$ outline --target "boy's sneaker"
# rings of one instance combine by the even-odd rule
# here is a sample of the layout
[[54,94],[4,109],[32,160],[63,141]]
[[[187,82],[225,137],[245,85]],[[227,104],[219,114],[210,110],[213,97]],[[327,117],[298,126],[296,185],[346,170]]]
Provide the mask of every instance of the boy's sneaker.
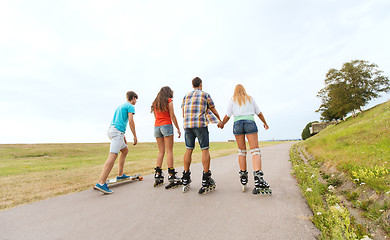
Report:
[[129,176],[128,176],[124,174],[121,176],[117,176],[116,180],[117,178],[117,181],[122,181],[127,180],[131,177]]
[[113,193],[113,191],[109,189],[106,183],[104,185],[100,185],[98,182],[94,187],[94,189],[100,191],[105,194],[109,194]]

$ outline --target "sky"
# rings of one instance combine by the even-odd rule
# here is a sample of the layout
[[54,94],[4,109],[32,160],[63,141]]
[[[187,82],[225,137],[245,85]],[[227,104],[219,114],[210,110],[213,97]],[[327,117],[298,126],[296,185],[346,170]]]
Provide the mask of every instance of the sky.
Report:
[[[139,97],[134,118],[139,142],[153,142],[154,115],[150,113],[150,106],[162,86],[170,86],[174,92],[173,104],[178,121],[182,128],[181,102],[185,94],[192,90],[191,80],[198,75],[203,81],[203,90],[210,94],[222,119],[225,114],[236,84],[243,84],[260,108],[270,128],[265,132],[259,119],[255,120],[259,129],[259,140],[288,139],[300,139],[303,128],[311,121],[320,120],[320,114],[315,112],[322,103],[316,94],[323,87],[326,73],[332,68],[340,69],[343,63],[358,59],[377,64],[386,76],[390,76],[390,0],[358,0],[292,1],[288,0],[272,1],[256,0],[234,1],[229,0],[105,1],[96,0],[90,1],[25,1],[3,0],[0,4],[0,144],[17,143],[78,143],[109,142],[107,131],[116,108],[126,101],[125,93],[130,90],[135,91]],[[213,125],[209,125],[210,141],[226,141],[234,138],[232,131],[233,119],[222,130]],[[381,98],[371,101],[365,108],[390,100],[390,94],[384,94]],[[133,140],[129,127],[126,134],[128,141]],[[184,141],[182,137],[174,141]]]

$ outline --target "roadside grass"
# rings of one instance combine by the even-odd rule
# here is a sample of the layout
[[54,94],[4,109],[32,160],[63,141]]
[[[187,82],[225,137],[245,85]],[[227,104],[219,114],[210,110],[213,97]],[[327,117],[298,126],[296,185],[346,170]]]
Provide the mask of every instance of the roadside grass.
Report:
[[[85,144],[8,144],[0,145],[0,210],[14,207],[20,205],[34,202],[73,192],[78,192],[91,188],[97,181],[99,177],[104,163],[108,155],[109,143],[87,143]],[[146,175],[153,173],[156,162],[156,158],[158,151],[157,143],[140,143],[134,146],[129,143],[129,152],[125,164],[125,173],[132,175],[139,173]],[[220,157],[237,153],[237,147],[235,142],[212,142],[210,152],[212,158]],[[183,166],[183,157],[185,150],[185,145],[181,141],[174,144],[174,157],[175,167],[179,167]],[[192,163],[201,162],[201,151],[198,145],[194,151]],[[119,170],[116,163],[109,177],[114,178]],[[260,142],[260,147],[263,147],[280,143],[281,142]],[[165,158],[163,167],[166,171],[167,167]]]
[[293,163],[292,172],[296,178],[298,183],[307,202],[313,213],[312,221],[321,232],[320,239],[360,239],[369,234],[365,230],[365,228],[358,224],[354,218],[350,214],[348,208],[343,205],[342,199],[337,196],[333,190],[334,187],[321,177],[321,173],[320,166],[322,165],[315,161],[305,161],[300,151],[300,144],[295,144],[290,150],[290,161]]
[[[365,111],[354,118],[350,118],[334,126],[330,126],[318,134],[294,146],[290,155],[294,166],[294,173],[301,185],[305,196],[309,200],[313,195],[318,193],[318,199],[322,198],[323,203],[313,204],[314,221],[326,240],[330,236],[334,239],[339,239],[340,235],[333,236],[334,232],[343,232],[342,236],[347,239],[361,238],[364,234],[378,239],[382,236],[389,237],[390,231],[390,100],[373,108]],[[342,214],[343,229],[336,229],[330,224],[328,219],[321,219],[327,216],[321,210],[328,212],[334,207]],[[296,160],[299,156],[297,148],[303,152],[303,158],[309,160]],[[310,187],[312,191],[304,192]],[[317,212],[322,212],[318,216]]]
[[334,166],[339,170],[348,173],[352,180],[356,181],[360,184],[362,183],[382,194],[390,191],[390,101],[377,106],[360,114],[355,118],[351,118],[335,126],[331,126],[320,133],[308,139],[304,143],[304,147],[317,159],[322,162],[326,162],[327,166]]

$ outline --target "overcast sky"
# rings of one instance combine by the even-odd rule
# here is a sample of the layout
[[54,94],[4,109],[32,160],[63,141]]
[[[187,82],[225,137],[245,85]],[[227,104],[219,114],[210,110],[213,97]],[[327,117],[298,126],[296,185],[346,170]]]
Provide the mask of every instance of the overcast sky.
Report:
[[[203,79],[203,91],[209,92],[222,119],[226,112],[227,105],[236,84],[241,83],[258,104],[271,128],[266,132],[257,119],[260,140],[300,138],[302,130],[308,122],[321,119],[316,111],[321,101],[315,96],[324,85],[325,75],[330,68],[340,69],[343,63],[357,59],[376,63],[386,76],[390,76],[390,1],[386,0],[272,1],[255,0],[251,1],[204,0],[192,1],[179,0],[155,1],[41,1],[25,1],[3,0],[0,4],[0,143],[109,142],[106,133],[117,106],[125,102],[125,93],[131,89],[139,95],[135,118],[137,134],[140,142],[155,141],[153,134],[154,117],[150,112],[150,105],[161,87],[170,86],[174,92],[174,106],[179,125],[183,126],[180,106],[183,96],[192,89],[191,81],[196,75]],[[209,126],[211,141],[224,141],[234,139],[231,120],[222,131],[214,125]],[[388,94],[369,104],[366,108],[390,99]],[[126,135],[130,141],[132,136],[128,127]]]

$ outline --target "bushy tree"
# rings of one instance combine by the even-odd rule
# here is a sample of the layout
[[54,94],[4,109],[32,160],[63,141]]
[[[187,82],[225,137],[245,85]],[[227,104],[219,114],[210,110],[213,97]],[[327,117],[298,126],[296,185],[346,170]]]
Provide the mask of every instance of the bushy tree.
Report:
[[390,91],[390,87],[389,78],[382,75],[383,71],[378,70],[378,66],[362,60],[354,60],[350,62],[344,63],[340,70],[334,69],[330,69],[326,75],[325,83],[325,87],[319,91],[318,96],[323,101],[317,112],[321,112],[321,119],[327,121],[342,119],[349,113],[366,105],[371,99],[379,97],[381,92],[386,92]]
[[319,121],[314,121],[309,123],[308,123],[303,130],[301,136],[303,140],[305,140],[310,137],[313,135],[311,134],[310,133],[310,128],[312,125],[312,123],[316,123]]

